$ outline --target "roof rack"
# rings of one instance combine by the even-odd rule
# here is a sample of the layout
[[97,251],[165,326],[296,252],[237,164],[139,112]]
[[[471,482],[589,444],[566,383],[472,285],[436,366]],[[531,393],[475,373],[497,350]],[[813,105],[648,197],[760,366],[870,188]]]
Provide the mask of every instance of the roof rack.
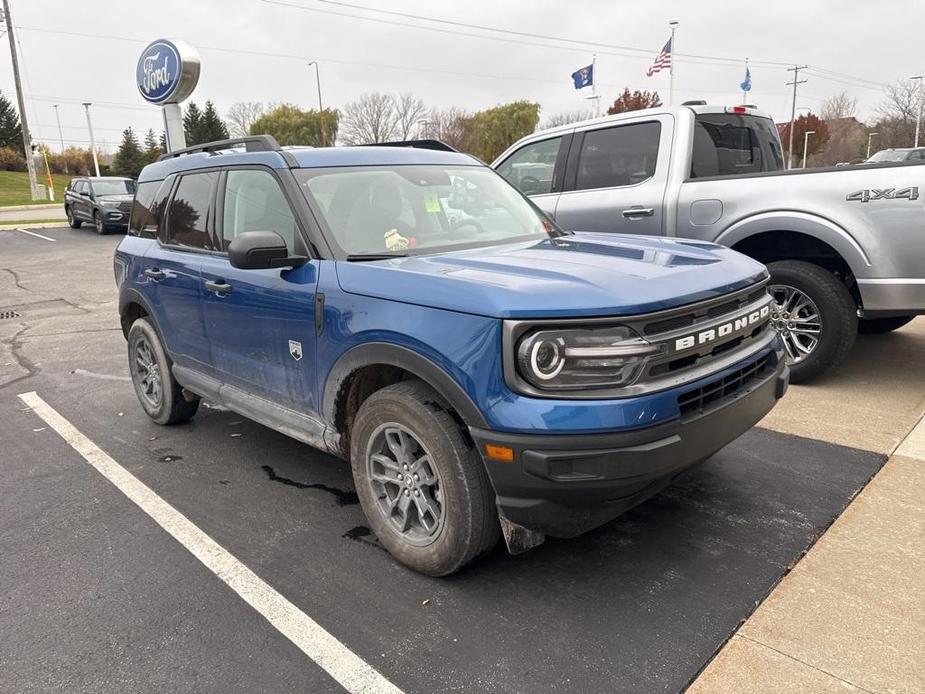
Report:
[[363,146],[403,147],[407,147],[452,152],[458,152],[458,150],[443,142],[435,139],[417,139],[419,140],[396,141],[388,142],[370,143]]
[[168,152],[159,156],[157,161],[162,161],[183,155],[224,150],[243,144],[247,152],[273,151],[284,152],[273,136],[264,134],[209,142]]

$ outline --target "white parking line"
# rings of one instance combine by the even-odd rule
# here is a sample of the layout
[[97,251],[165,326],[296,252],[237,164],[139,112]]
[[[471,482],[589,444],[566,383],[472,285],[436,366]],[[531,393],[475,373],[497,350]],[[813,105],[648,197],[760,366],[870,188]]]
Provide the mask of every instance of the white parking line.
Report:
[[56,239],[51,238],[22,228],[18,228],[15,230],[47,241],[56,242]]
[[294,644],[349,692],[368,694],[402,694],[400,690],[382,675],[249,569],[240,561],[98,447],[34,392],[19,394],[20,399],[37,414],[92,466],[146,513]]

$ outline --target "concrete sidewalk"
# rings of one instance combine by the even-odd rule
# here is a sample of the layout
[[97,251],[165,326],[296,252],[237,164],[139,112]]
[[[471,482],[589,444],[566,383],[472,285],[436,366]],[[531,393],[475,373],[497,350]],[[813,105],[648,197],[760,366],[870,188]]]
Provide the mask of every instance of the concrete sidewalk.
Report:
[[14,221],[60,219],[62,221],[67,220],[62,203],[58,204],[38,205],[32,205],[0,208],[0,225],[7,224]]
[[[894,335],[863,339],[847,365],[826,387],[795,387],[777,411],[761,424],[785,431],[813,426],[812,437],[893,453],[886,465],[741,627],[687,691],[699,694],[754,692],[925,692],[925,422],[921,418],[925,400],[922,363],[925,359],[925,319],[919,319]],[[851,384],[864,388],[863,405],[849,395]],[[906,360],[901,369],[884,361],[887,354]],[[864,372],[850,369],[852,361],[865,367]],[[889,341],[893,349],[884,349],[876,340]],[[828,410],[827,419],[814,416]],[[833,422],[820,430],[821,421]],[[882,359],[869,359],[876,352]]]

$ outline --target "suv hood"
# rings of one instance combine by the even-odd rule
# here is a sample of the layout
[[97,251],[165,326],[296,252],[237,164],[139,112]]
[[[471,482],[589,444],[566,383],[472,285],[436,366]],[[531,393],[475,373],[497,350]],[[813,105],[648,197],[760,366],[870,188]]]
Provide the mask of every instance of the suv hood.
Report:
[[134,195],[130,193],[122,193],[120,194],[108,194],[95,196],[97,200],[117,201],[118,202],[133,201]]
[[576,233],[559,238],[437,254],[364,262],[337,262],[339,285],[347,292],[454,311],[500,318],[544,318],[630,315],[666,309],[719,296],[750,285],[767,277],[765,266],[728,248],[705,242],[614,234]]

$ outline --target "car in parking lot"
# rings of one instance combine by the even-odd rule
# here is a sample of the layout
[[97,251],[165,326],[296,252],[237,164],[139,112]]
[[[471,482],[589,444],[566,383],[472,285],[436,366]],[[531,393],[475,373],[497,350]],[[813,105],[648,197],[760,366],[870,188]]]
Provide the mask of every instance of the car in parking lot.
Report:
[[921,161],[925,160],[925,148],[892,148],[879,151],[863,162],[864,164],[892,162],[913,161]]
[[[700,239],[728,246],[768,265],[771,275],[770,290],[775,299],[771,322],[783,339],[794,382],[807,382],[838,364],[849,353],[858,333],[888,333],[925,313],[925,246],[921,232],[925,219],[920,194],[925,181],[920,149],[901,153],[902,161],[882,159],[860,166],[785,170],[777,129],[768,114],[749,106],[715,106],[698,100],[673,108],[648,109],[603,117],[534,133],[515,143],[492,164],[495,169],[527,195],[564,229]],[[519,174],[534,162],[544,167],[552,155],[555,169],[542,179]]]
[[362,508],[381,543],[405,565],[432,576],[452,573],[503,538],[512,553],[538,545],[546,536],[571,537],[598,526],[662,489],[684,470],[713,454],[759,421],[786,391],[788,371],[779,339],[769,324],[773,302],[764,265],[715,243],[563,231],[504,179],[474,158],[440,145],[281,149],[271,136],[258,136],[206,144],[168,154],[141,171],[127,237],[120,242],[113,263],[133,385],[143,410],[157,423],[173,424],[191,419],[203,398],[349,461]]
[[108,176],[106,177],[76,177],[71,180],[65,192],[64,205],[69,226],[73,229],[78,229],[85,223],[91,223],[100,235],[116,229],[123,230],[127,228],[135,187],[135,181],[129,178]]

